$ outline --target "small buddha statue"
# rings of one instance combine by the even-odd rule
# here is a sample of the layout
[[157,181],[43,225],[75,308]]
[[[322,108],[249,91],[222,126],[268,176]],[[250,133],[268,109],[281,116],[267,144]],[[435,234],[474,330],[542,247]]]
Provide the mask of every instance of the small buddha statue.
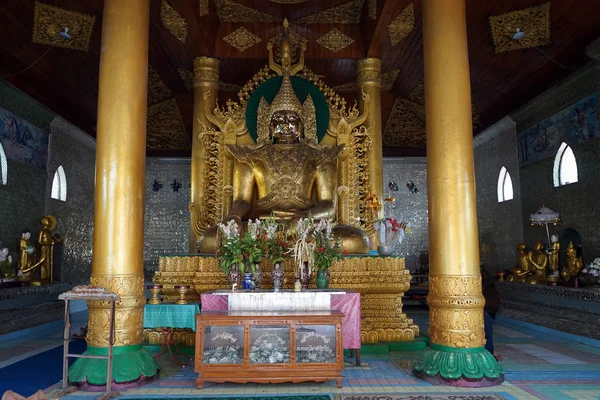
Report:
[[526,278],[530,275],[531,271],[528,255],[526,252],[526,243],[520,243],[516,245],[518,253],[518,258],[517,265],[513,269],[507,280],[509,282],[525,283]]
[[566,250],[566,264],[561,274],[562,278],[565,283],[569,282],[572,278],[576,277],[577,275],[583,267],[583,261],[581,257],[576,257],[576,250],[571,241]]
[[544,243],[541,241],[537,241],[534,246],[534,251],[530,251],[528,254],[528,259],[530,266],[532,274],[526,279],[525,283],[532,284],[547,284],[547,273],[548,259],[547,255],[544,250]]
[[[49,215],[41,219],[42,228],[39,233],[38,239],[38,243],[40,247],[40,257],[38,261],[34,263],[33,260],[33,255],[26,260],[27,265],[20,265],[19,269],[21,274],[27,278],[26,280],[32,280],[31,275],[33,271],[39,270],[39,277],[41,282],[46,283],[50,283],[54,281],[53,270],[53,249],[55,244],[63,241],[63,239],[56,237],[52,230],[56,227],[56,217]],[[29,244],[31,251],[31,255],[33,252],[33,247]],[[28,239],[32,235],[28,232]]]

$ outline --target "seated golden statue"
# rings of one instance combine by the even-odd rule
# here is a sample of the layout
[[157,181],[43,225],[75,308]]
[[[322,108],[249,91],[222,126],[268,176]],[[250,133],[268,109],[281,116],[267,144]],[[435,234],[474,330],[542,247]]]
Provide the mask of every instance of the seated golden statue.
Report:
[[581,257],[576,257],[576,250],[571,241],[566,250],[566,264],[561,274],[564,282],[568,282],[569,280],[577,275],[583,267],[583,262]]
[[[281,66],[274,68],[271,54],[270,60],[271,68],[282,73],[282,84],[270,105],[263,96],[260,101],[257,113],[257,144],[234,145],[228,144],[227,149],[235,159],[232,184],[233,198],[230,211],[225,219],[236,219],[240,222],[256,218],[265,218],[272,215],[277,219],[291,222],[304,217],[336,219],[336,200],[338,184],[337,157],[344,149],[344,145],[322,145],[318,143],[315,106],[310,95],[301,103],[294,91],[289,73],[298,69],[298,65],[291,66],[289,54],[283,54]],[[349,253],[360,254],[369,253],[368,236],[359,228],[338,223],[333,232],[342,241],[343,249]],[[199,253],[215,253],[217,227],[213,226],[204,231],[197,244]],[[290,47],[284,34],[284,52]]]
[[547,275],[548,257],[544,250],[544,243],[541,241],[537,241],[534,246],[534,251],[530,251],[528,254],[528,261],[530,265],[531,270],[531,274],[525,281],[526,283],[533,284],[547,284]]
[[513,269],[511,275],[506,280],[510,282],[524,283],[527,277],[530,275],[531,271],[528,255],[526,252],[526,244],[522,243],[518,243],[516,247],[518,252],[518,260],[517,264]]

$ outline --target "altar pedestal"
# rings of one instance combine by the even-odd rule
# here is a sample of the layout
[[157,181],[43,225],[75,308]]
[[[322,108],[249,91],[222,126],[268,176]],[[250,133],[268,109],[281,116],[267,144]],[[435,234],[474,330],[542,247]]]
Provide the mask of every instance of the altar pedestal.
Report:
[[267,291],[253,291],[249,292],[241,291],[215,291],[211,293],[214,295],[228,296],[228,311],[253,311],[257,312],[272,311],[327,311],[331,310],[331,294],[345,294],[345,292],[317,291],[309,291],[297,292],[286,290],[277,292]]

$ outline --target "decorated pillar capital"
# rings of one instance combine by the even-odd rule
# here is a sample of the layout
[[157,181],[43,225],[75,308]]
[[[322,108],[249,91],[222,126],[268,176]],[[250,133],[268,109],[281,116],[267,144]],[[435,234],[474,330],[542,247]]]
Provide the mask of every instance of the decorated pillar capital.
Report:
[[204,57],[198,57],[194,59],[194,87],[203,86],[213,86],[219,83],[219,73],[220,63],[219,59],[202,56]]
[[359,85],[373,85],[381,88],[381,70],[382,60],[377,58],[366,58],[357,61],[356,64],[357,81]]

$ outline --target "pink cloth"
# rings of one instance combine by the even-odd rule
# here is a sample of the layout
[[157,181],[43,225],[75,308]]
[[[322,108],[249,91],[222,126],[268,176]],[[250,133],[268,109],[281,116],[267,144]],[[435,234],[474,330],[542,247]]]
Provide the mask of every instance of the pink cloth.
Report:
[[[331,295],[331,310],[338,310],[344,314],[342,326],[343,340],[344,349],[360,349],[361,345],[361,323],[360,300],[360,293],[356,292],[346,291],[346,294],[337,294]],[[209,292],[201,294],[201,311],[224,311],[228,310],[228,295],[215,295]]]

